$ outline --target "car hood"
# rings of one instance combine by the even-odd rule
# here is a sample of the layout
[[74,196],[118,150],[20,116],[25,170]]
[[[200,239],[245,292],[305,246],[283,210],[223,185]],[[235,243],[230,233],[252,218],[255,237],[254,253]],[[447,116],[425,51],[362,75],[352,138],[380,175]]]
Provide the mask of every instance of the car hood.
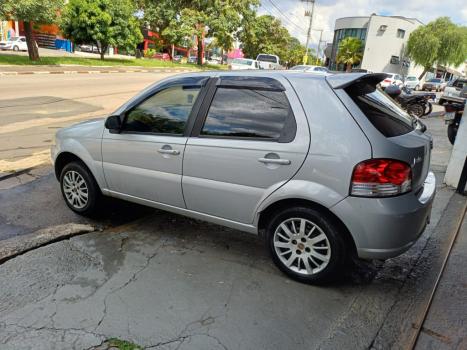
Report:
[[101,138],[104,127],[105,121],[105,117],[99,117],[101,118],[96,118],[89,120],[80,122],[71,126],[60,129],[57,133],[58,138],[68,137],[79,138]]

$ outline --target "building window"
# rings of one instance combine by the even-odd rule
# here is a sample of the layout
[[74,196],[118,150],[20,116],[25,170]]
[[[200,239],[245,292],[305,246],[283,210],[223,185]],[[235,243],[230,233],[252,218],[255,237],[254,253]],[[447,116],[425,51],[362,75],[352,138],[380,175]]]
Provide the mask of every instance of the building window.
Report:
[[397,32],[397,37],[400,38],[404,38],[405,34],[405,30],[401,29],[398,29]]
[[391,56],[390,63],[393,64],[397,64],[397,66],[400,62],[399,56],[393,56],[395,55]]

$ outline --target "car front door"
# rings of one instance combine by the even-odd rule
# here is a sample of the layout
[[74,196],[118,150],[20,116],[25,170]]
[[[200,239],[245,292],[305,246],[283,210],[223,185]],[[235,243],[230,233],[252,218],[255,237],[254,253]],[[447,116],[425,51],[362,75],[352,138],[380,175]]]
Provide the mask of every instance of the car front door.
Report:
[[145,94],[122,113],[122,127],[119,133],[112,132],[106,129],[103,136],[102,146],[103,168],[108,188],[111,194],[118,196],[129,196],[184,208],[185,206],[181,189],[182,163],[187,136],[186,132],[189,124],[195,113],[203,87],[208,78],[200,76],[175,79]]
[[225,219],[248,224],[253,222],[256,209],[261,201],[292,178],[302,165],[307,154],[310,140],[308,124],[302,108],[288,81],[282,78],[247,76],[222,76],[210,88],[206,100],[212,99],[211,103],[204,103],[197,118],[192,134],[187,143],[184,157],[182,186],[187,209]]

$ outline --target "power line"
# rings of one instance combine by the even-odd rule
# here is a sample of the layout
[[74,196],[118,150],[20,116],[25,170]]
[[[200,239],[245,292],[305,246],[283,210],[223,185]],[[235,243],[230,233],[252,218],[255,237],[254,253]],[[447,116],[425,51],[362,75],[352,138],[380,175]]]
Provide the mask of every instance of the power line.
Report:
[[[306,24],[303,23],[301,19],[292,14],[289,13],[288,15],[292,17],[297,20],[298,20],[299,24],[290,20],[289,18],[289,20],[293,23],[300,26],[306,27]],[[286,12],[287,11],[282,10],[277,4],[275,4],[273,0],[267,0],[282,14]],[[285,18],[285,15],[284,16]]]
[[[271,0],[268,1],[274,6],[274,8],[270,8],[265,6],[264,2],[262,5],[262,6],[269,14],[277,18],[281,18],[281,17],[286,20],[289,24],[295,27],[299,31],[304,33],[305,31],[306,30],[302,27],[301,27],[281,13],[281,10],[273,4]],[[274,10],[277,12],[272,12],[272,10]]]

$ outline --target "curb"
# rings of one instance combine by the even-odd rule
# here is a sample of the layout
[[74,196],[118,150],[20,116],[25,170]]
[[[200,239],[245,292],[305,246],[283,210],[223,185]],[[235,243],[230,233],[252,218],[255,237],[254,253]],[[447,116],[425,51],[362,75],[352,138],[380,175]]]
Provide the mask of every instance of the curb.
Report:
[[18,176],[28,172],[32,170],[37,167],[31,167],[27,168],[4,174],[3,176],[0,172],[0,181],[6,180],[10,178]]
[[82,70],[75,71],[71,70],[49,71],[0,71],[0,76],[32,75],[58,74],[96,74],[131,73],[183,73],[196,71],[198,70],[184,69],[165,69],[138,69],[116,70]]
[[2,243],[0,250],[0,264],[34,249],[53,243],[70,238],[77,235],[94,232],[98,229],[94,226],[86,224],[79,224],[71,223],[69,224],[59,225],[39,230],[29,234],[14,237],[1,241]]

